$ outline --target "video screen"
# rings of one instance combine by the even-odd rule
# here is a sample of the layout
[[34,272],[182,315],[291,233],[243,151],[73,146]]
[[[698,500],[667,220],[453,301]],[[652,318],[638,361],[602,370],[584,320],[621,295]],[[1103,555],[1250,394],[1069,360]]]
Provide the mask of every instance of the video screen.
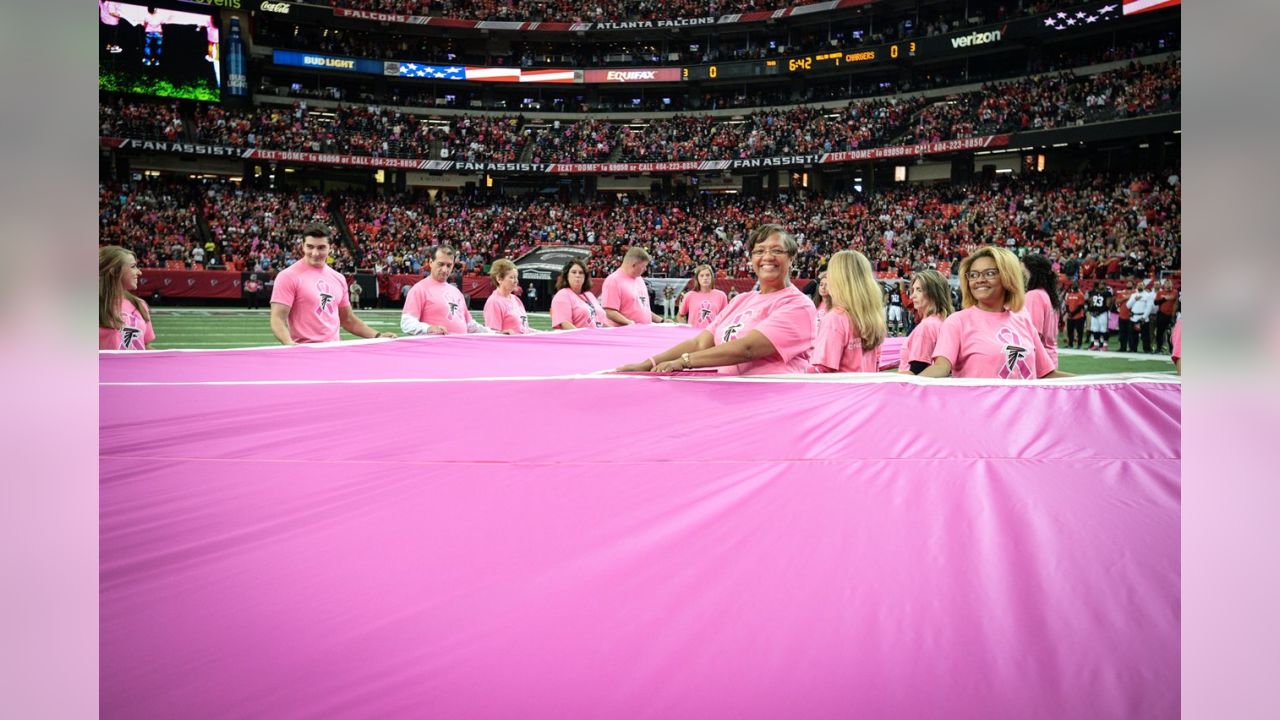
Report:
[[217,102],[221,100],[221,77],[218,21],[212,14],[99,0],[99,82],[102,90]]

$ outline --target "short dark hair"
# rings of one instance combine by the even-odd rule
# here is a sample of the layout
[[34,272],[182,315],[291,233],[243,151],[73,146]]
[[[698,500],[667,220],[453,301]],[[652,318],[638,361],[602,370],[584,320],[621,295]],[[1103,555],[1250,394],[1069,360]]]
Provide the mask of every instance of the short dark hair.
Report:
[[451,259],[456,260],[457,254],[456,250],[452,246],[445,244],[439,244],[441,245],[436,245],[431,248],[428,257],[429,261],[434,261],[434,260],[440,252],[444,252]]
[[324,223],[318,222],[312,222],[303,229],[302,237],[330,238],[330,229]]

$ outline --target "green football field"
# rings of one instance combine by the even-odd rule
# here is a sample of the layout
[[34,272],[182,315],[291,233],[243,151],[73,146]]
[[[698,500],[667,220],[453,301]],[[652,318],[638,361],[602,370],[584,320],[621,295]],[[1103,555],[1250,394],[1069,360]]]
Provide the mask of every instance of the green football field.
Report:
[[[208,309],[188,308],[175,309],[157,308],[152,312],[156,339],[151,349],[211,349],[252,347],[278,344],[270,330],[267,310]],[[1065,353],[1059,356],[1062,371],[1078,374],[1120,373],[1124,372],[1173,373],[1173,367],[1167,356],[1134,356],[1111,353]],[[376,330],[399,332],[399,309],[386,310],[361,310],[358,315]],[[548,313],[530,313],[530,325],[539,330],[551,329]],[[471,311],[478,321],[482,321],[481,312]],[[341,339],[355,339],[344,331]]]

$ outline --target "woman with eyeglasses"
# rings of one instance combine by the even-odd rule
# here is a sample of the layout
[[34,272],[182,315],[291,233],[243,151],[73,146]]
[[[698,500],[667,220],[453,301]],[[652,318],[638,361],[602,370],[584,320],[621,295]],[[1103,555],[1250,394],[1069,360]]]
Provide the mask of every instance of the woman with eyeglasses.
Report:
[[899,373],[919,374],[932,363],[937,340],[943,323],[953,312],[951,288],[945,276],[935,270],[925,269],[916,272],[910,284],[910,296],[916,317],[917,324],[910,333],[900,356]]
[[828,266],[827,282],[831,306],[817,332],[811,367],[811,372],[878,372],[881,345],[886,334],[885,313],[880,289],[867,258],[858,251],[842,250],[833,255]]
[[1037,328],[1025,311],[1025,281],[1022,265],[1011,251],[996,246],[984,246],[961,261],[960,270],[963,309],[947,318],[939,332],[932,364],[919,374],[925,377],[942,377],[985,378],[1017,380],[1071,376],[1058,370],[1046,351]]
[[754,229],[749,238],[748,251],[752,268],[758,280],[759,289],[736,296],[714,319],[711,325],[693,338],[642,361],[617,368],[618,372],[671,372],[712,367],[727,375],[753,375],[775,373],[801,373],[807,370],[814,337],[815,309],[812,301],[790,282],[791,268],[799,247],[793,236],[779,225],[767,224]]

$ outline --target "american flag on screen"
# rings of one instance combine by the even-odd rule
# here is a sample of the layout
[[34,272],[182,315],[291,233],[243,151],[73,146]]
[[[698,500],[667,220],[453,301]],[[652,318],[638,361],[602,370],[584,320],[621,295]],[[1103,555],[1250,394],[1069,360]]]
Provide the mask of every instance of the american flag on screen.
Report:
[[1130,15],[1181,5],[1181,0],[1123,0],[1123,15]]
[[1055,30],[1064,30],[1077,29],[1092,26],[1100,22],[1113,20],[1121,17],[1120,6],[1112,3],[1073,11],[1061,11],[1047,16],[1044,20],[1044,25]]
[[439,66],[411,63],[400,63],[399,76],[433,79],[452,80],[464,80],[464,68],[460,66]]

